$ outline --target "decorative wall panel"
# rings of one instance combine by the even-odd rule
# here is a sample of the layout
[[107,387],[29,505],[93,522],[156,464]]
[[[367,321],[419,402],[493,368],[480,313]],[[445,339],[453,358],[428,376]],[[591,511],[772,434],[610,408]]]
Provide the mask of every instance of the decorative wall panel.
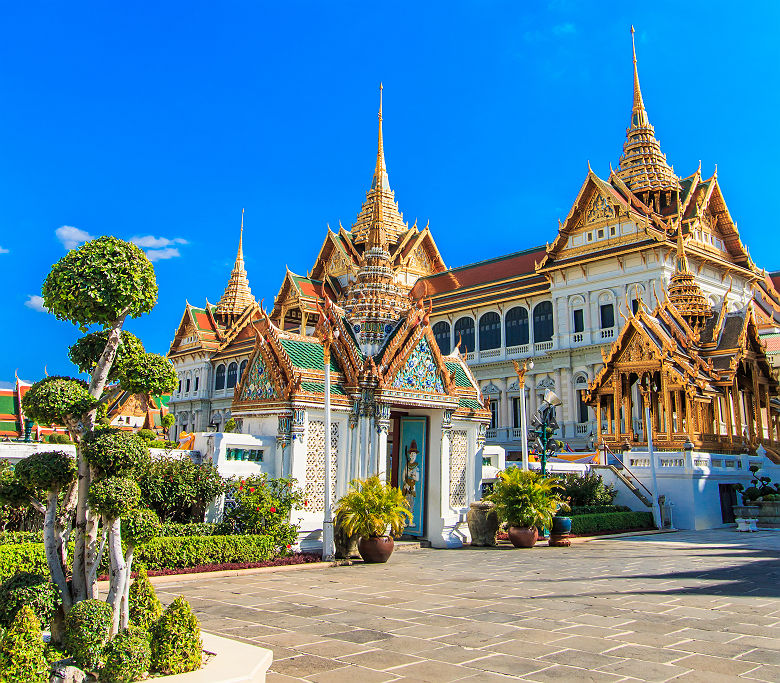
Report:
[[450,445],[450,506],[454,508],[460,508],[465,507],[467,503],[466,488],[466,474],[468,442],[467,437],[467,432],[464,430],[453,430],[451,434]]
[[[325,432],[325,426],[323,421],[313,420],[308,425],[305,494],[307,504],[305,510],[312,512],[324,512]],[[335,503],[335,497],[338,453],[339,427],[338,423],[331,423],[331,488],[332,502]]]

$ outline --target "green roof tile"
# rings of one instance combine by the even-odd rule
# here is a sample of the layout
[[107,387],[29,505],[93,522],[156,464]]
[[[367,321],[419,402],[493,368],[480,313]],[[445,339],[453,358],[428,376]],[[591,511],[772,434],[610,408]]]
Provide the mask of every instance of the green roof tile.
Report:
[[455,371],[455,384],[459,387],[474,387],[460,364],[456,362],[446,362],[445,364],[450,372]]
[[13,395],[2,395],[0,398],[0,414],[5,414],[16,415],[16,404],[15,399]]
[[[308,392],[320,393],[324,393],[325,386],[324,383],[310,382],[305,382],[301,382],[301,389]],[[337,395],[346,396],[346,393],[344,389],[341,385],[331,384],[331,393]]]
[[468,408],[472,410],[478,410],[482,409],[482,405],[477,401],[473,399],[463,398],[459,402],[459,406]]
[[[318,342],[306,342],[298,340],[288,339],[281,338],[280,342],[285,351],[288,355],[295,366],[301,368],[319,370],[324,370],[324,351],[322,345]],[[331,356],[330,367],[332,371],[338,372],[339,368],[336,362],[333,353]]]

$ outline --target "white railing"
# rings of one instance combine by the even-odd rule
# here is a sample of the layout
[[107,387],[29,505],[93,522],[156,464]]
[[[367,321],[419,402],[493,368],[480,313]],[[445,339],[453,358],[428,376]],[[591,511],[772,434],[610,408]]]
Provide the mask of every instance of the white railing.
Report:
[[497,433],[497,429],[495,428],[489,428],[487,429],[486,430],[486,439],[495,439]]
[[545,351],[549,350],[553,348],[553,341],[546,341],[544,342],[538,342],[534,344],[534,351]]
[[663,457],[663,456],[658,459],[658,463],[660,467],[684,467],[685,461],[684,457]]
[[501,348],[497,348],[493,349],[483,350],[479,352],[480,358],[481,359],[496,358],[501,356]]
[[514,440],[520,440],[522,439],[523,429],[521,428],[512,428],[511,433],[511,438]]
[[470,361],[474,360],[475,356],[475,354],[473,351],[465,354],[465,357],[466,361]]
[[572,334],[572,343],[576,344],[581,343],[583,342],[584,338],[584,333],[582,332],[576,332]]
[[529,353],[530,345],[528,344],[522,345],[510,346],[506,348],[507,356],[516,356],[525,355]]
[[601,339],[612,339],[615,335],[615,327],[611,328],[600,329],[600,335]]
[[575,426],[577,435],[586,435],[591,427],[591,422],[585,422],[583,423],[577,423]]

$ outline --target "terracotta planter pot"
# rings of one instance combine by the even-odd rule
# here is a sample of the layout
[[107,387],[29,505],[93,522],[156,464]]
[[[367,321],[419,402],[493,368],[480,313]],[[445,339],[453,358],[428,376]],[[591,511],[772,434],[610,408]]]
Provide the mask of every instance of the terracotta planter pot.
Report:
[[508,529],[508,537],[513,546],[517,548],[532,548],[538,540],[538,530],[534,527],[518,527],[510,526]]
[[394,549],[394,542],[392,537],[388,536],[382,536],[380,537],[360,537],[358,544],[358,550],[360,555],[366,563],[386,563]]
[[471,503],[467,515],[467,520],[472,546],[496,546],[496,536],[499,526],[499,519],[493,503],[489,502],[475,502]]

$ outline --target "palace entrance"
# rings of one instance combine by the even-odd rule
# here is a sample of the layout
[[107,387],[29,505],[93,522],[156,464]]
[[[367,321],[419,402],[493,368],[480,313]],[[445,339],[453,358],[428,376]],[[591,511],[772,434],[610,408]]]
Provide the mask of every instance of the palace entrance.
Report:
[[428,465],[428,417],[393,413],[391,417],[391,431],[388,437],[388,461],[391,484],[401,489],[409,504],[414,520],[404,531],[404,535],[419,537],[424,535]]

